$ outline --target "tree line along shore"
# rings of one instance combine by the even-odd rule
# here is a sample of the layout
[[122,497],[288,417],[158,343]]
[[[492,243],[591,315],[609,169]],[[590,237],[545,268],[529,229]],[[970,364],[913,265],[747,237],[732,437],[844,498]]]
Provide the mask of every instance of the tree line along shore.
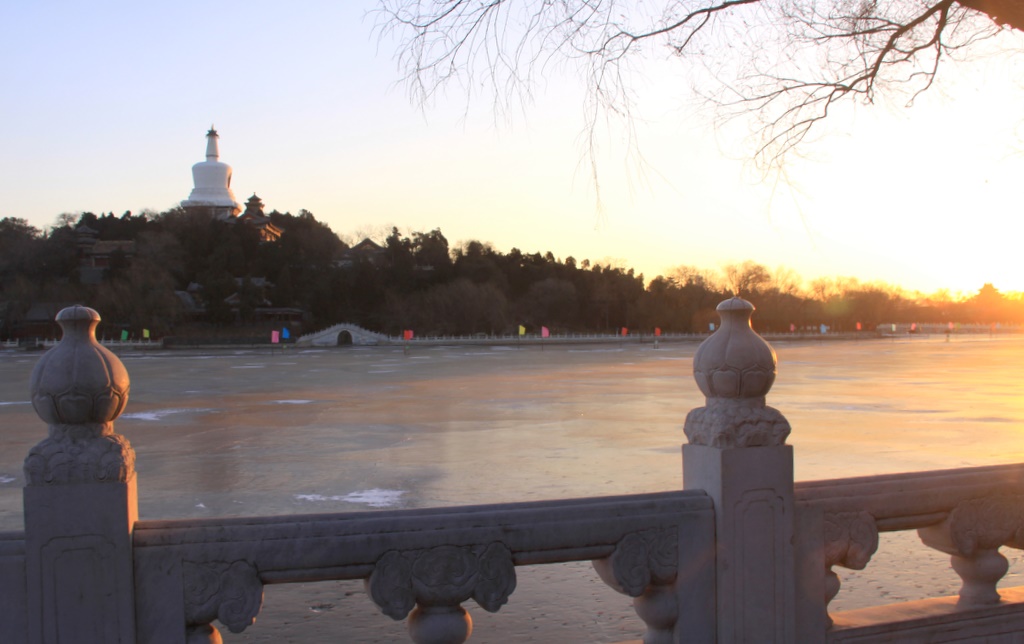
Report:
[[735,294],[755,303],[754,327],[761,333],[810,332],[824,327],[831,332],[875,331],[883,323],[922,329],[951,324],[1006,327],[1024,323],[1024,299],[1018,294],[1002,294],[989,283],[970,296],[910,293],[892,284],[863,283],[854,278],[820,278],[807,283],[784,266],[773,270],[751,260],[713,270],[684,265],[649,280],[622,265],[517,249],[504,252],[476,239],[452,246],[439,229],[404,234],[396,228],[378,238],[348,243],[307,210],[295,215],[273,211],[265,217],[279,234],[269,240],[258,227],[198,210],[177,208],[162,213],[61,215],[49,229],[42,231],[15,217],[0,218],[0,341],[54,337],[53,315],[66,304],[86,303],[104,316],[98,335],[114,338],[175,338],[187,345],[190,338],[235,339],[266,337],[269,328],[290,329],[290,337],[345,321],[392,337],[414,329],[417,336],[515,335],[548,329],[552,335],[588,333],[653,335],[656,329],[665,334],[706,333],[717,320],[716,304]]

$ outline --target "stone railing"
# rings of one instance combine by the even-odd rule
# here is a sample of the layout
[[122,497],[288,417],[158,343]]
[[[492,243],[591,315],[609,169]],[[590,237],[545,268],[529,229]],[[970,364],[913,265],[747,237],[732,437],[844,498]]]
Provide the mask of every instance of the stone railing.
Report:
[[[710,500],[700,492],[677,492],[658,494],[432,510],[195,521],[140,521],[135,528],[136,610],[139,640],[147,642],[181,641],[163,634],[181,630],[182,615],[192,642],[199,633],[210,633],[215,618],[236,633],[252,624],[260,608],[263,584],[365,578],[368,596],[385,615],[397,620],[409,617],[409,631],[414,642],[462,642],[468,637],[472,624],[461,604],[471,599],[491,613],[505,605],[516,586],[515,566],[590,560],[612,588],[635,598],[638,612],[648,625],[648,642],[676,642],[683,632],[709,632],[710,598],[685,595],[713,584],[713,572],[705,555],[713,543]],[[687,588],[679,587],[680,569],[687,571]]]
[[[65,333],[60,343],[41,358],[31,377],[32,404],[50,432],[25,458],[25,532],[0,534],[0,633],[3,643],[219,643],[216,621],[234,633],[253,626],[267,584],[363,578],[369,602],[391,619],[406,620],[413,642],[461,644],[471,636],[472,624],[463,604],[471,599],[488,611],[497,611],[514,595],[517,566],[588,560],[611,588],[630,597],[647,630],[643,642],[740,642],[1019,641],[1024,635],[1024,589],[996,589],[1008,566],[998,548],[1024,546],[1024,464],[794,484],[789,421],[765,402],[776,375],[775,352],[749,328],[752,305],[735,297],[719,305],[723,325],[696,350],[693,375],[707,402],[687,415],[683,451],[684,490],[630,496],[387,512],[200,520],[138,521],[133,449],[112,427],[129,399],[129,376],[118,358],[94,341],[97,313],[82,306],[63,310],[57,318]],[[924,545],[947,553],[964,583],[959,595],[828,615],[828,603],[842,590],[836,567],[867,567],[883,532],[916,529]]]
[[[923,544],[950,555],[952,567],[963,581],[959,596],[839,613],[832,620],[822,611],[823,618],[831,627],[829,641],[874,641],[884,636],[921,641],[945,641],[939,636],[972,612],[986,617],[985,621],[1008,625],[1009,631],[1024,630],[1020,615],[1024,608],[1024,588],[1004,591],[1002,597],[996,586],[1008,569],[1008,562],[998,549],[1003,546],[1024,548],[1024,464],[808,482],[796,484],[796,501],[807,547],[803,561],[818,560],[825,577],[807,574],[803,583],[824,591],[826,605],[840,592],[841,582],[833,568],[865,569],[878,546],[880,533],[916,530]],[[971,632],[971,619],[956,628],[961,634]],[[996,631],[980,630],[982,636]]]

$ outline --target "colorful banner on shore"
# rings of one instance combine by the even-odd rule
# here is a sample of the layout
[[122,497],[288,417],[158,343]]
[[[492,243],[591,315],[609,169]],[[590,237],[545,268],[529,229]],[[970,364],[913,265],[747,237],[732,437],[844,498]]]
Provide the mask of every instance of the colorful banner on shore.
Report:
[[275,344],[279,343],[280,339],[279,331],[277,330],[272,330],[271,333],[271,344]]
[[654,332],[655,337],[660,337],[662,332],[660,327],[655,327]]
[[414,335],[413,330],[409,329],[407,329],[403,331],[403,340],[408,341],[413,339]]
[[150,333],[149,329],[143,329],[143,338],[146,339],[150,339]]
[[521,336],[525,335],[526,331],[526,330],[525,326],[519,324],[518,329],[518,335]]
[[129,337],[129,334],[128,330],[123,330],[122,329],[120,339],[121,337],[121,341],[127,341]]
[[628,335],[628,328],[626,327],[622,327],[621,330],[621,336],[625,337],[626,336]]
[[541,337],[544,338],[548,338],[550,334],[549,330],[546,326],[542,326],[541,329]]
[[281,332],[281,338],[284,339],[289,339],[290,337],[290,332],[288,328],[284,327]]

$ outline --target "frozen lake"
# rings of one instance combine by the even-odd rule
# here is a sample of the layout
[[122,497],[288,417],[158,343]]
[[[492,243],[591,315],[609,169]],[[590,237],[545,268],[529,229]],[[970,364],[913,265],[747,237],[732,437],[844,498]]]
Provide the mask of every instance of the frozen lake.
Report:
[[[662,344],[659,349],[636,344],[532,347],[378,348],[213,352],[127,352],[121,355],[132,379],[131,399],[116,427],[136,448],[141,517],[145,519],[349,511],[501,502],[656,491],[681,488],[682,423],[688,410],[704,403],[690,373],[696,344]],[[780,371],[768,401],[791,420],[797,480],[1006,463],[1024,461],[1024,391],[1017,376],[1024,359],[1024,337],[937,336],[891,341],[775,343]],[[520,586],[509,604],[494,616],[468,604],[477,625],[472,641],[616,641],[638,636],[643,631],[627,600],[604,586],[586,564],[520,570]],[[319,633],[352,642],[403,641],[402,626],[377,615],[357,583],[267,587],[267,602],[256,626],[240,637],[224,632],[228,641],[287,641],[293,630],[297,641],[318,641]],[[954,593],[960,585],[945,556],[921,546],[914,533],[884,534],[879,552],[864,572],[838,571],[845,584],[833,607],[848,608]],[[21,460],[47,430],[28,404],[28,376],[39,354],[0,351],[0,422],[5,442],[0,458],[0,530],[21,529]],[[1018,553],[1009,551],[1013,567],[1003,585],[1022,585]]]

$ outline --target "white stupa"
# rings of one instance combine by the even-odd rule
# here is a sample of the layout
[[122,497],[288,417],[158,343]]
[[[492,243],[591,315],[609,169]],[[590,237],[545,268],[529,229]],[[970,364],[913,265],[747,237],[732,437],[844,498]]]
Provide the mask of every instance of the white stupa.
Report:
[[242,210],[241,206],[235,199],[230,187],[232,172],[231,166],[219,161],[218,133],[212,125],[206,135],[207,139],[206,160],[195,164],[192,168],[194,188],[188,198],[180,203],[183,208],[202,208],[211,210],[215,216],[227,218],[237,215]]

